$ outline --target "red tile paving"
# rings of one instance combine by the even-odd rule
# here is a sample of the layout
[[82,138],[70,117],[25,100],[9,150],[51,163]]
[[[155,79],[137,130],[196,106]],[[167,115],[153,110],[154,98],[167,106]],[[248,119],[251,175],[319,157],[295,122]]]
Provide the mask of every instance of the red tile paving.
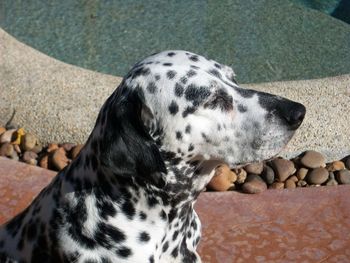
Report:
[[[257,195],[250,195],[233,192],[217,193],[202,193],[196,205],[196,209],[201,219],[203,226],[203,236],[199,248],[204,263],[259,262],[350,262],[350,186],[338,186],[336,187],[327,187],[286,190],[269,190]],[[49,183],[55,173],[50,171],[5,159],[0,157],[0,224],[4,222],[26,207],[40,190]]]

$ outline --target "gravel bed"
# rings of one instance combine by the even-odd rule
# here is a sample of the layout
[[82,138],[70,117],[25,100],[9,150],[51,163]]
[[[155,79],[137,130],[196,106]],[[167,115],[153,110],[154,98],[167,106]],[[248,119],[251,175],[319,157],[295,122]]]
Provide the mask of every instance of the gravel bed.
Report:
[[[247,193],[259,193],[267,189],[290,189],[298,187],[307,187],[330,186],[341,184],[350,184],[350,155],[338,160],[326,163],[325,156],[318,152],[311,150],[307,150],[295,158],[287,159],[277,157],[269,161],[249,164],[240,168],[231,169],[228,165],[224,164],[216,168],[215,175],[207,187],[207,191],[228,191],[232,190]],[[30,133],[26,133],[23,128],[15,129],[7,129],[0,126],[0,155],[14,160],[18,160],[31,165],[36,165],[46,169],[57,171],[61,170],[71,162],[79,153],[83,146],[82,144],[66,143],[53,143],[43,146],[35,135]]]

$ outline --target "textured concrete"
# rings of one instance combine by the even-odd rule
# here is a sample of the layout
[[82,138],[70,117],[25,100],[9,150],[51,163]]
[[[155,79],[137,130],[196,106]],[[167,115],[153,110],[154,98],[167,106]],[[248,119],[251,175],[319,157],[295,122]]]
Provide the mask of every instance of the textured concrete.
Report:
[[[260,194],[254,195],[242,194],[235,192],[216,193],[212,192],[202,193],[196,205],[196,210],[202,222],[202,238],[198,249],[204,263],[262,262],[350,262],[350,186],[333,186],[331,187],[308,188],[288,190],[268,190]],[[50,182],[55,173],[51,171],[6,159],[0,157],[0,225],[25,208],[40,191],[44,187]]]
[[[35,133],[44,142],[76,142],[83,143],[86,139],[93,126],[100,107],[108,96],[120,82],[120,78],[90,71],[60,62],[45,55],[19,42],[4,31],[0,29],[0,124],[4,125],[10,117],[13,110],[17,112],[13,122],[31,132]],[[350,127],[349,123],[350,105],[350,74],[322,79],[299,81],[277,82],[260,84],[242,85],[284,96],[305,104],[307,108],[307,113],[305,121],[283,155],[291,155],[309,149],[320,151],[326,154],[328,160],[340,158],[350,154]]]

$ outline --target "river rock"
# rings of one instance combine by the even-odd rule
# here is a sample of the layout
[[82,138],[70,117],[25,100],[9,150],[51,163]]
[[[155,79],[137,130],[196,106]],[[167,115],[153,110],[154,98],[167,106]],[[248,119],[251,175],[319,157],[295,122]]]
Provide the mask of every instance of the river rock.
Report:
[[13,145],[11,143],[7,142],[7,143],[2,144],[0,148],[0,156],[1,156],[10,157],[8,158],[12,157],[15,152]]
[[329,173],[329,178],[327,182],[326,183],[327,186],[333,186],[338,185],[338,183],[335,179],[334,173],[332,172]]
[[273,183],[275,178],[275,174],[273,170],[270,166],[266,165],[265,164],[263,169],[262,176],[262,177],[265,181],[269,185]]
[[262,173],[264,166],[265,165],[261,162],[257,163],[252,163],[245,166],[244,169],[248,174],[255,174],[260,175]]
[[326,169],[330,172],[339,171],[345,169],[345,165],[344,162],[340,161],[335,161],[326,165]]
[[306,178],[309,184],[322,184],[326,182],[329,176],[329,172],[324,168],[321,167],[314,169],[309,172]]
[[297,172],[297,178],[300,180],[304,180],[309,170],[305,168],[300,168]]
[[16,129],[12,129],[5,131],[0,137],[0,144],[7,143],[9,143],[13,141],[14,134],[16,131]]
[[306,167],[315,169],[313,168],[325,167],[325,158],[321,153],[311,150],[307,151],[306,151],[302,158],[300,160],[301,164]]
[[29,151],[33,149],[36,145],[38,141],[37,137],[34,135],[30,133],[26,133],[23,137],[23,139],[21,143],[22,149],[25,151]]
[[65,149],[61,147],[57,149],[53,152],[53,153],[51,157],[51,161],[53,166],[59,171],[61,170],[68,165],[69,161],[69,160],[66,155]]
[[269,187],[272,189],[284,189],[284,183],[282,182],[275,182]]
[[28,164],[33,165],[37,165],[37,161],[38,155],[35,153],[31,151],[27,151],[23,153],[22,160]]
[[288,178],[285,182],[285,188],[289,189],[296,188],[296,184],[295,184],[294,180],[293,180],[289,178],[289,180]]
[[295,167],[293,162],[289,160],[278,158],[271,161],[271,165],[275,172],[276,178],[279,180],[277,181],[283,182],[296,171]]
[[266,184],[260,177],[260,176],[253,174],[249,174],[245,182],[242,186],[242,191],[246,193],[253,194],[260,193],[266,190],[267,189],[267,185]]
[[208,188],[217,191],[226,191],[233,186],[234,183],[237,179],[237,175],[232,171],[230,169],[227,165],[221,165],[215,169],[215,173],[213,178],[211,180],[208,185]]
[[346,169],[342,170],[337,173],[337,179],[339,183],[344,184],[350,184],[350,171]]

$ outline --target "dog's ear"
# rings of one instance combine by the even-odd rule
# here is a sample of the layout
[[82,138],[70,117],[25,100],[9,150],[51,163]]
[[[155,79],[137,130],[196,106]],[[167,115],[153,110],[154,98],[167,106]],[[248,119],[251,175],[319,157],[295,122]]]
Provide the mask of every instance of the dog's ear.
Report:
[[[106,102],[104,114],[107,114],[101,148],[102,160],[102,165],[112,170],[117,176],[121,176],[131,178],[133,177],[140,182],[148,182],[159,187],[163,186],[165,182],[162,177],[162,173],[166,173],[166,167],[158,148],[145,126],[141,116],[141,112],[144,107],[144,100],[142,90],[137,88],[133,89],[128,88],[123,82],[117,89],[115,93]],[[103,109],[100,114],[103,114]]]

